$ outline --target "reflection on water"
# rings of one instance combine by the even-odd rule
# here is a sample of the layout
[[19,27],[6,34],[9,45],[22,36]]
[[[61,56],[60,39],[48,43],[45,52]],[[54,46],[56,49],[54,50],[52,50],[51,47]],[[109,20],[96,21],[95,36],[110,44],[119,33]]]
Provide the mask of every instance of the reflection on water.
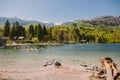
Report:
[[103,56],[108,56],[112,57],[112,58],[116,63],[120,65],[120,44],[66,44],[68,45],[58,46],[48,46],[44,47],[38,46],[20,46],[10,48],[0,49],[0,68],[3,69],[29,69],[38,67],[42,67],[46,61],[53,59],[61,59],[63,64],[74,65],[86,64],[90,65],[92,64],[96,65],[99,65],[99,58]]

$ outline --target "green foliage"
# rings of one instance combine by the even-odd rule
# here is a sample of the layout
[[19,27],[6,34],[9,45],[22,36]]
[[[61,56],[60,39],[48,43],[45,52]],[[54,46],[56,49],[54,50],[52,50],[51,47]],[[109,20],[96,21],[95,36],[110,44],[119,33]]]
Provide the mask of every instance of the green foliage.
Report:
[[8,37],[10,33],[10,24],[8,19],[5,23],[4,28],[4,34],[2,34],[6,37]]
[[29,38],[31,41],[32,37],[34,37],[34,28],[32,24],[29,26],[29,36],[30,34]]
[[77,23],[72,24],[71,22],[70,25],[62,25],[51,27],[42,26],[41,24],[36,25],[34,24],[26,25],[25,27],[21,26],[20,25],[18,22],[13,23],[12,27],[10,28],[10,32],[11,33],[7,33],[7,31],[9,32],[9,29],[6,27],[10,26],[9,22],[7,20],[4,26],[4,29],[0,28],[0,36],[3,36],[3,34],[9,37],[11,37],[11,40],[14,36],[15,37],[19,38],[17,37],[23,36],[27,39],[24,40],[29,40],[33,42],[53,42],[51,41],[62,43],[80,43],[82,41],[86,41],[90,43],[120,43],[120,27],[116,26],[113,27],[113,26],[102,27],[98,25],[96,27],[94,24],[94,26],[90,24],[85,24],[84,21],[81,21]]
[[20,26],[19,23],[20,22],[15,22],[15,24],[14,22],[11,30],[10,37],[12,40],[13,38],[17,39],[21,36],[25,37],[25,28],[22,27],[24,26]]
[[0,38],[3,37],[4,29],[0,27]]
[[43,37],[42,27],[39,23],[38,25],[37,30],[37,36],[39,41],[42,41]]
[[48,35],[47,37],[48,33],[46,29],[46,26],[44,26],[42,32],[43,37],[43,41],[47,41],[48,37]]
[[38,38],[37,37],[33,37],[32,40],[34,43],[39,42]]

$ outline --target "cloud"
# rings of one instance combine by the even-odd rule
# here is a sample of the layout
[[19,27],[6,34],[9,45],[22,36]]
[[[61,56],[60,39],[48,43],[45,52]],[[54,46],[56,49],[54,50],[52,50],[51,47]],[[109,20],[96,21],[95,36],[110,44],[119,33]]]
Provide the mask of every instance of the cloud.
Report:
[[55,25],[61,25],[63,23],[55,23]]
[[49,23],[49,21],[40,21],[44,23]]

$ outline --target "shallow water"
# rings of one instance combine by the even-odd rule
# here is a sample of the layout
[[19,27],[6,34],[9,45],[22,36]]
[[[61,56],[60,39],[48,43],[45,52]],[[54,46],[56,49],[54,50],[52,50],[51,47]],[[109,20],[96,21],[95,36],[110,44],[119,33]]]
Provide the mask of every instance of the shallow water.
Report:
[[38,68],[43,66],[46,62],[47,61],[54,59],[62,60],[61,61],[61,63],[69,65],[74,65],[79,66],[80,64],[95,65],[100,65],[99,58],[103,56],[108,56],[112,58],[119,66],[120,64],[120,44],[65,44],[67,45],[57,46],[53,46],[39,47],[39,49],[34,48],[30,50],[22,48],[23,49],[12,49],[14,48],[8,49],[0,49],[0,69],[7,70],[25,70],[38,69]]

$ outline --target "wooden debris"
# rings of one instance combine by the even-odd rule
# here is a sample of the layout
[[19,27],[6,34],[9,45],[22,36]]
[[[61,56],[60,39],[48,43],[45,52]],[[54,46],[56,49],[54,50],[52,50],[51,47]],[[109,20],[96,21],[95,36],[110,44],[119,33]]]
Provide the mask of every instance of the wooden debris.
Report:
[[46,62],[43,66],[46,67],[46,66],[54,64],[55,67],[60,68],[58,67],[62,66],[60,62],[62,60],[57,59],[53,59],[51,60]]
[[88,65],[84,64],[80,64],[80,66],[84,67],[88,67]]
[[[101,64],[101,68],[100,72],[96,73],[98,74],[93,73],[92,76],[88,77],[90,78],[90,80],[120,80],[120,70],[110,57],[101,57],[100,60]],[[95,79],[93,79],[93,78],[94,78]]]
[[46,66],[54,64],[55,60],[56,59],[52,59],[52,60],[46,62],[43,66],[46,67]]

